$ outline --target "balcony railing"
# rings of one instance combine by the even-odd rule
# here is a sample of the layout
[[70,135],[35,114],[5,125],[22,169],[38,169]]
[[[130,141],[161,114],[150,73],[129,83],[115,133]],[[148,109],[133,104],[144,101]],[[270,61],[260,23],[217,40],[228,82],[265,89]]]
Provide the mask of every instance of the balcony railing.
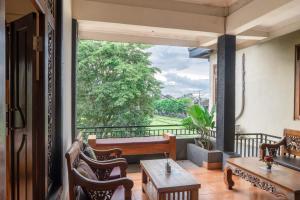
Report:
[[[98,139],[111,138],[122,138],[139,137],[160,136],[167,132],[171,133],[177,136],[197,135],[197,131],[195,129],[191,130],[187,129],[181,125],[151,125],[147,126],[115,126],[111,127],[109,126],[105,127],[101,126],[97,127],[80,127],[76,128],[82,133],[84,139],[87,139],[88,135],[96,135]],[[210,134],[211,137],[215,137],[215,131],[211,131]]]
[[[277,142],[282,138],[277,136],[261,133],[247,133],[245,134],[235,134],[235,152],[243,157],[257,157],[259,154],[259,148],[260,144],[265,143],[273,144]],[[280,154],[280,152],[276,152],[279,154]]]
[[[82,134],[83,139],[87,141],[88,135],[96,135],[96,137],[100,139],[111,138],[122,138],[139,137],[160,136],[164,133],[168,132],[180,137],[181,136],[197,136],[197,130],[191,130],[187,129],[181,125],[151,125],[149,126],[123,126],[105,127],[101,126],[95,127],[79,127],[77,128]],[[279,141],[281,137],[260,133],[247,133],[245,134],[235,134],[235,152],[243,157],[254,157],[259,155],[259,145],[262,143],[275,143]],[[208,135],[212,138],[216,138],[216,131],[212,129]]]

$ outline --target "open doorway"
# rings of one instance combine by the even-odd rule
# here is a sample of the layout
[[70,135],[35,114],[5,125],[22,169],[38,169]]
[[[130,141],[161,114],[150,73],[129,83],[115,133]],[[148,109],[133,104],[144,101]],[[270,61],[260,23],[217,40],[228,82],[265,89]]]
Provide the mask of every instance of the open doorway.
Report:
[[6,111],[7,109],[6,118],[6,199],[18,200],[21,199],[44,199],[46,194],[45,179],[46,170],[44,170],[45,166],[45,149],[43,145],[45,140],[44,131],[44,60],[43,48],[44,44],[42,37],[45,32],[44,17],[40,11],[36,1],[25,0],[11,0],[5,2],[6,50]]

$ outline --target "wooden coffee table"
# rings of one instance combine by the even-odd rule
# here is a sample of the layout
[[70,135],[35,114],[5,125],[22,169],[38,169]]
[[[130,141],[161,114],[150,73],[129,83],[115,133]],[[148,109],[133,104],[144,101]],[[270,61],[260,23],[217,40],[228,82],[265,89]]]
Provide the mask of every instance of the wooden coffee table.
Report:
[[257,158],[231,158],[227,160],[227,164],[224,171],[224,181],[227,185],[230,190],[234,185],[232,178],[232,174],[236,175],[245,180],[251,182],[255,186],[264,190],[272,193],[278,197],[282,197],[288,199],[300,200],[300,172],[278,165],[273,165],[271,172],[267,171],[265,163],[264,163]]
[[142,179],[142,188],[150,200],[198,200],[198,191],[201,186],[192,175],[185,170],[174,161],[170,159],[169,161],[172,168],[172,172],[168,175],[165,170],[166,159],[159,159],[157,160],[147,160],[141,161]]

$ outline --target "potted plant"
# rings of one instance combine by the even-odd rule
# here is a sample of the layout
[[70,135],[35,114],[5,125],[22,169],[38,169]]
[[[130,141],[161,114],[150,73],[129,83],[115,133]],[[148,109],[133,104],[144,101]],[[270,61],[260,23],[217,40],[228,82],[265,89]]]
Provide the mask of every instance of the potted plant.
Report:
[[183,126],[185,126],[188,130],[194,129],[197,131],[198,137],[195,138],[195,144],[205,149],[210,150],[214,147],[210,139],[210,135],[209,134],[211,130],[215,128],[215,106],[213,106],[210,112],[205,108],[201,106],[197,105],[190,106],[187,110],[188,117],[183,120]]
[[213,150],[213,143],[210,137],[211,130],[215,128],[215,106],[209,111],[201,106],[197,105],[193,105],[187,109],[188,117],[184,119],[182,123],[187,129],[192,130],[196,130],[198,135],[195,139],[195,144],[188,144],[187,149],[187,156],[189,160],[200,166],[208,167],[206,168],[210,169],[217,169],[222,167],[222,151]]
[[263,161],[265,162],[268,170],[271,170],[272,166],[274,162],[273,157],[271,156],[265,156]]

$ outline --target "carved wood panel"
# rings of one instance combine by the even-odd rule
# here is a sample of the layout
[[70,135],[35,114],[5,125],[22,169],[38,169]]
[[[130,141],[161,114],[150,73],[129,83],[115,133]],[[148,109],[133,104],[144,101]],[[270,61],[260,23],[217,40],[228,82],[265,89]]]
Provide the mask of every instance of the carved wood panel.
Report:
[[46,126],[45,133],[46,131],[45,140],[45,147],[47,158],[45,158],[46,170],[46,181],[48,189],[48,197],[53,192],[60,186],[61,182],[61,168],[60,155],[61,157],[60,148],[60,144],[59,135],[60,131],[57,130],[57,105],[56,101],[58,94],[56,77],[57,79],[57,66],[56,57],[59,55],[56,55],[57,51],[56,49],[57,43],[56,44],[57,32],[56,34],[58,24],[56,15],[58,7],[57,3],[61,4],[61,1],[53,0],[36,0],[42,11],[45,17],[45,59],[45,92],[46,97],[45,102],[47,106],[45,111],[47,117],[45,122]]
[[55,55],[54,43],[55,31],[53,27],[52,28],[50,24],[48,24],[48,76],[48,131],[47,135],[48,141],[47,156],[48,154],[48,187],[50,187],[55,179],[55,170],[54,166],[55,162],[55,137],[56,129],[55,125],[56,119],[55,121],[56,116],[55,107]]

